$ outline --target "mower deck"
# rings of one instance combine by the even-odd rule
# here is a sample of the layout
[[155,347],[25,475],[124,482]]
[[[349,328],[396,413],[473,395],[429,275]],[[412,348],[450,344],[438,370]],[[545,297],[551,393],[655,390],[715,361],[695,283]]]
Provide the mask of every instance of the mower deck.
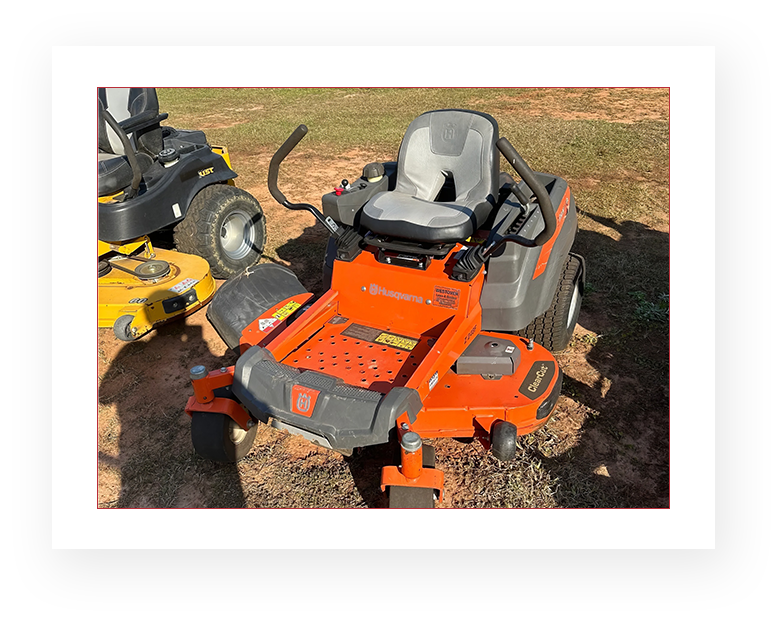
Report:
[[[488,431],[495,420],[508,420],[516,425],[522,436],[542,427],[555,402],[545,405],[544,410],[538,410],[536,419],[529,422],[528,415],[534,402],[549,388],[560,391],[560,378],[554,374],[553,357],[543,348],[535,343],[529,351],[527,341],[506,335],[483,332],[476,339],[493,338],[514,343],[525,356],[515,374],[488,379],[479,374],[461,375],[450,369],[429,393],[413,428],[424,437],[466,437],[476,435],[478,429]],[[402,336],[337,315],[297,350],[282,360],[282,364],[301,370],[309,370],[339,378],[343,384],[385,394],[395,387],[406,387],[436,341],[437,336],[419,335]],[[534,378],[525,385],[530,372]],[[546,375],[547,379],[540,391],[539,387]],[[533,391],[527,389],[539,380]]]
[[121,269],[131,271],[140,264],[139,260],[124,258],[112,259],[112,269],[99,279],[98,327],[113,327],[120,317],[133,316],[127,330],[132,338],[138,338],[157,326],[173,318],[194,312],[208,303],[217,288],[207,261],[199,257],[174,251],[155,249],[153,259],[169,263],[169,273],[157,279],[143,279]]
[[[395,266],[380,266],[373,251],[365,251],[351,263],[336,263],[332,289],[302,313],[282,332],[265,335],[262,329],[274,329],[273,319],[298,304],[284,299],[242,332],[241,353],[233,375],[232,391],[255,418],[329,448],[344,450],[387,442],[400,417],[408,418],[411,429],[425,437],[476,436],[488,443],[493,423],[499,420],[512,422],[522,435],[542,427],[553,408],[560,390],[560,372],[552,355],[541,346],[515,336],[480,331],[477,282],[463,283],[445,279],[453,258],[435,259],[427,269],[413,273]],[[370,270],[384,277],[384,288],[368,281],[363,274]],[[371,320],[383,314],[392,322],[385,326]],[[236,282],[227,282],[227,289],[233,289]]]

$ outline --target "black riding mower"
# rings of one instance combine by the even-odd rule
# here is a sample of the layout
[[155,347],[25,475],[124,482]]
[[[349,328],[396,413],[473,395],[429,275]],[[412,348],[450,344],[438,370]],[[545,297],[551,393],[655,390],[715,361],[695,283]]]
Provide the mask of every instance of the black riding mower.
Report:
[[[228,151],[223,147],[208,145],[204,132],[178,129],[160,125],[169,115],[160,113],[155,88],[100,88],[98,94],[99,121],[98,160],[99,257],[99,327],[113,327],[118,338],[129,341],[138,338],[159,323],[193,311],[207,302],[215,291],[214,278],[227,278],[257,263],[263,251],[266,235],[264,215],[257,199],[233,185],[237,174],[231,169]],[[172,238],[177,251],[151,247],[150,235]]]
[[[192,418],[192,441],[199,455],[217,461],[235,461],[250,450],[260,422],[299,435],[316,444],[349,455],[357,448],[396,441],[400,446],[400,463],[382,468],[381,489],[388,491],[390,507],[431,507],[442,495],[445,475],[435,468],[434,447],[422,444],[422,438],[475,437],[501,461],[514,457],[517,437],[537,430],[549,420],[561,392],[562,372],[550,351],[567,347],[579,314],[585,274],[585,260],[570,251],[577,229],[576,203],[566,182],[557,176],[533,172],[505,138],[499,138],[497,122],[487,114],[460,110],[441,110],[422,114],[407,129],[396,162],[367,164],[361,177],[350,184],[346,181],[322,198],[323,214],[310,204],[291,204],[277,187],[278,166],[308,131],[304,125],[296,129],[271,160],[268,185],[273,197],[290,210],[309,210],[331,234],[325,261],[326,293],[316,300],[289,270],[276,265],[260,265],[226,282],[217,292],[206,314],[227,345],[240,354],[235,366],[209,372],[201,365],[190,370],[194,392],[185,409]],[[501,153],[522,180],[499,171]]]

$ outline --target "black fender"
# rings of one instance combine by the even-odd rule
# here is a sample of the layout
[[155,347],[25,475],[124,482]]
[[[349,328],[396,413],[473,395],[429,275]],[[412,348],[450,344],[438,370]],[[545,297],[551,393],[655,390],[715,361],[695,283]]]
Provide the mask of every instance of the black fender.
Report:
[[130,240],[175,225],[184,219],[193,200],[197,193],[212,184],[225,183],[237,176],[222,156],[214,152],[208,145],[183,155],[175,165],[167,168],[158,162],[153,165],[143,178],[143,191],[134,198],[115,203],[98,203],[99,219],[99,239],[112,242]]

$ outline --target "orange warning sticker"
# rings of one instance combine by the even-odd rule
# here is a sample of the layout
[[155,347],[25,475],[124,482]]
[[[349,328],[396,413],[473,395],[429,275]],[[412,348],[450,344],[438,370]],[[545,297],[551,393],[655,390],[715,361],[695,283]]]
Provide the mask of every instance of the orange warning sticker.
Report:
[[439,307],[451,309],[457,309],[460,296],[460,290],[441,286],[436,286],[434,289],[433,300],[433,304]]

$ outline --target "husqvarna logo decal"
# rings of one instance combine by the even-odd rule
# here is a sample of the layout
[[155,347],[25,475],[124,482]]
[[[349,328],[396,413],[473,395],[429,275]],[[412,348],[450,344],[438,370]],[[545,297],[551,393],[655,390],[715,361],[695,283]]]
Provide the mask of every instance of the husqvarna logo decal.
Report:
[[291,400],[291,411],[302,416],[311,417],[320,391],[310,388],[298,385],[294,385],[292,389]]
[[418,303],[423,303],[423,297],[397,291],[389,290],[374,283],[371,283],[368,289],[369,295],[381,295],[386,297],[395,298],[396,300],[400,300]]

